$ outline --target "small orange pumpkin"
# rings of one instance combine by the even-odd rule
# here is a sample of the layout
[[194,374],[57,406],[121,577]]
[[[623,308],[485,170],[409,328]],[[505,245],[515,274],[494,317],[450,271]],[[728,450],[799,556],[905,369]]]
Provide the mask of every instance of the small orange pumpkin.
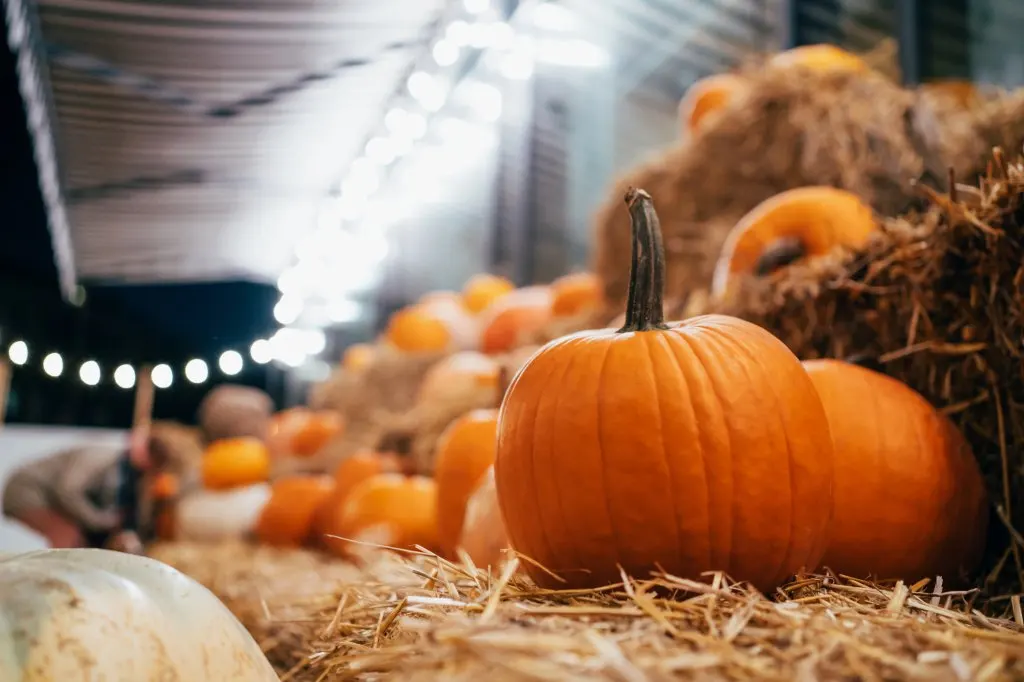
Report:
[[915,391],[895,379],[852,364],[833,360],[806,361],[804,365],[828,414],[836,455],[832,537],[822,563],[836,572],[860,578],[902,579],[909,582],[941,574],[949,584],[977,567],[983,551],[988,521],[988,507],[983,478],[967,443],[952,422]]
[[375,356],[375,350],[372,345],[364,343],[356,343],[347,348],[342,358],[342,367],[346,370],[352,372],[360,372],[366,369],[372,362]]
[[[343,538],[399,548],[410,548],[416,544],[431,549],[437,548],[436,484],[432,479],[420,476],[405,477],[399,474],[379,474],[363,481],[351,491],[343,508],[329,520],[328,533]],[[349,553],[351,543],[338,539],[329,538],[327,544],[329,549],[343,555]]]
[[773,55],[769,60],[769,66],[776,67],[794,67],[820,71],[845,71],[859,73],[870,71],[870,67],[864,59],[857,55],[831,44],[817,44],[796,47]]
[[201,476],[204,487],[210,490],[223,490],[250,485],[267,481],[270,473],[271,459],[266,445],[258,439],[246,437],[217,440],[208,446],[203,456],[201,464]]
[[848,191],[826,186],[813,186],[785,191],[762,202],[739,221],[728,236],[714,274],[712,289],[714,296],[725,293],[732,280],[741,275],[766,274],[779,267],[803,258],[825,255],[836,247],[861,248],[879,228],[871,208],[856,195]]
[[437,513],[440,548],[446,556],[452,556],[460,538],[468,500],[494,462],[496,447],[498,410],[494,409],[480,409],[471,411],[451,423],[439,439],[434,467],[434,476],[437,483]]
[[365,480],[384,473],[399,473],[403,468],[397,457],[389,453],[359,452],[342,460],[333,473],[333,486],[331,494],[321,502],[314,516],[312,532],[320,545],[324,535],[330,533],[337,534],[335,518],[339,517],[351,491]]
[[744,80],[739,76],[729,73],[724,73],[706,77],[695,82],[689,87],[679,105],[679,115],[683,130],[690,134],[700,129],[711,117],[729,104],[745,86]]
[[483,325],[480,347],[483,352],[489,354],[496,354],[508,352],[526,343],[551,320],[552,310],[552,290],[546,286],[532,286],[517,290],[507,295],[488,309]]
[[633,222],[634,244],[625,327],[582,332],[552,341],[532,356],[512,381],[500,410],[495,478],[501,512],[513,548],[564,578],[564,585],[530,563],[525,568],[537,584],[547,587],[592,587],[620,581],[620,566],[630,575],[644,577],[658,566],[675,575],[697,580],[706,572],[720,569],[767,592],[801,569],[817,567],[826,547],[832,501],[833,447],[823,406],[799,360],[778,339],[754,324],[727,316],[707,315],[672,324],[663,321],[664,255],[660,230],[650,195],[631,189],[625,196]]
[[486,471],[482,481],[467,502],[461,537],[459,544],[466,552],[478,568],[498,567],[504,559],[504,550],[509,547],[508,539],[498,502],[493,467]]
[[595,274],[588,272],[580,272],[563,276],[552,283],[551,288],[552,299],[551,312],[556,317],[572,317],[601,307],[604,303],[602,282]]
[[390,344],[399,351],[410,353],[441,353],[448,349],[452,341],[452,335],[444,321],[423,306],[409,306],[394,313],[390,319],[384,336]]
[[470,395],[480,392],[494,392],[498,389],[500,366],[493,358],[474,351],[462,351],[451,355],[437,362],[426,372],[417,392],[417,403],[424,404],[435,402],[447,402],[458,396]]
[[291,440],[291,452],[295,455],[301,457],[309,457],[315,455],[326,444],[344,432],[344,420],[339,413],[328,410],[310,412],[297,426]]
[[255,527],[255,536],[262,544],[285,547],[299,547],[311,537],[313,520],[318,508],[333,492],[333,479],[328,476],[297,475],[281,478],[273,483],[270,498],[263,508]]
[[490,274],[478,274],[470,278],[464,286],[462,293],[462,304],[470,312],[474,314],[480,314],[493,303],[516,288],[514,284],[506,278]]

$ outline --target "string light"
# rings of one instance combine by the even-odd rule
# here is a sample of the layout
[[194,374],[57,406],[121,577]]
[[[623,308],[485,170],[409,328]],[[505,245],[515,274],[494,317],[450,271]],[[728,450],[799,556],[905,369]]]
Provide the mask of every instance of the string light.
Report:
[[221,354],[218,361],[218,365],[221,372],[228,376],[234,376],[238,374],[242,371],[244,364],[241,354],[233,350],[229,350]]
[[19,340],[12,343],[8,350],[8,355],[11,362],[16,365],[21,366],[27,363],[29,355],[28,346],[24,341]]
[[44,357],[42,365],[44,371],[49,377],[58,378],[63,372],[63,360],[59,353],[53,352]]
[[187,380],[194,384],[200,384],[205,382],[209,376],[209,369],[207,363],[200,359],[192,359],[186,363],[184,372]]
[[122,364],[116,368],[113,377],[116,385],[121,388],[127,390],[133,388],[135,384],[136,376],[135,370],[129,364]]
[[258,339],[250,346],[250,356],[255,363],[262,365],[269,363],[273,358],[273,352],[269,341],[265,339]]
[[173,372],[170,366],[166,364],[159,364],[152,368],[151,377],[153,383],[156,388],[163,389],[170,388],[173,383]]
[[101,377],[101,370],[99,365],[95,360],[90,360],[83,363],[79,370],[79,377],[82,382],[89,386],[95,386],[99,384]]

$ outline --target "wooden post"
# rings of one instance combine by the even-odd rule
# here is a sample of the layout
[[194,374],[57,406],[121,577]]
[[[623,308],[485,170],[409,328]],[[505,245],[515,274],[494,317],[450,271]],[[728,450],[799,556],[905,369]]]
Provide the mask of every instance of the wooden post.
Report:
[[9,362],[4,359],[0,359],[0,429],[2,429],[5,421],[11,378],[11,370]]
[[[148,462],[149,440],[155,390],[152,378],[152,368],[149,364],[140,367],[137,378],[132,424],[129,439],[130,457],[138,462],[144,453]],[[139,503],[140,508],[136,512],[138,516],[139,529],[145,537],[155,512],[153,500],[149,490],[153,472],[147,470],[143,475],[144,482]]]
[[133,433],[141,432],[147,432],[151,423],[154,398],[154,385],[152,379],[152,366],[146,365],[141,367],[137,378],[132,426]]

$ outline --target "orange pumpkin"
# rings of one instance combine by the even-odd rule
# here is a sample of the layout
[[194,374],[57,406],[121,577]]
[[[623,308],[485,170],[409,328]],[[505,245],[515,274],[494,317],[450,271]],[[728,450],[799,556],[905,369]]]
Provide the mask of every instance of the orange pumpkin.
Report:
[[448,349],[452,341],[451,332],[443,320],[429,310],[421,306],[409,306],[394,313],[388,323],[385,333],[386,340],[399,351],[411,353],[440,353]]
[[745,85],[744,79],[734,74],[725,73],[711,76],[696,81],[688,88],[684,97],[679,103],[679,116],[684,131],[691,134],[696,131],[709,120],[711,115],[723,109],[735,98]]
[[870,71],[870,67],[864,59],[857,55],[831,44],[817,44],[797,47],[775,54],[769,61],[769,66],[776,67],[794,67],[820,71],[845,71],[857,73]]
[[256,523],[255,536],[263,544],[286,547],[297,547],[305,543],[311,536],[314,517],[319,507],[333,493],[333,479],[328,476],[318,476],[298,475],[279,479],[273,483],[270,498],[264,507]]
[[461,535],[468,500],[494,462],[496,447],[498,410],[494,409],[480,409],[471,411],[450,424],[437,443],[437,451],[434,467],[434,476],[437,483],[437,513],[440,547],[442,552],[452,557]]
[[154,477],[150,485],[150,493],[154,500],[164,500],[176,497],[180,491],[179,482],[178,478],[174,474],[167,472],[161,472]]
[[445,298],[441,297],[429,302],[421,302],[419,306],[445,324],[449,332],[451,340],[450,346],[454,349],[468,349],[476,347],[479,335],[479,323],[475,316],[466,309],[458,298]]
[[313,534],[317,540],[321,540],[325,534],[331,533],[336,534],[336,517],[339,517],[352,490],[364,481],[379,474],[400,472],[403,468],[397,457],[389,453],[359,452],[341,461],[333,473],[333,486],[331,495],[321,501],[313,520]]
[[417,401],[421,404],[450,401],[460,396],[469,395],[479,392],[494,392],[498,389],[500,365],[492,358],[475,351],[462,351],[451,355],[434,364],[426,373],[417,392]]
[[482,351],[489,354],[505,353],[525,344],[551,320],[552,310],[552,290],[545,286],[533,286],[521,289],[509,294],[490,308],[485,316],[480,345]]
[[[645,576],[659,565],[672,574],[698,580],[705,571],[720,570],[768,591],[802,568],[816,568],[827,544],[833,471],[833,450],[827,419],[816,390],[796,357],[778,339],[754,324],[727,316],[707,315],[672,324],[663,321],[664,257],[661,232],[650,195],[631,189],[626,194],[635,239],[625,327],[583,332],[552,341],[532,356],[512,381],[500,411],[495,477],[501,512],[513,548],[563,577],[565,587],[590,587],[620,581],[620,564],[630,575]],[[530,564],[526,570],[539,585],[550,587],[564,585]]]
[[814,186],[794,189],[780,193],[762,202],[739,221],[728,236],[714,274],[711,293],[718,295],[725,293],[732,280],[738,276],[756,274],[767,274],[778,267],[803,258],[821,256],[838,247],[861,248],[879,228],[871,208],[853,193],[828,186]]
[[[418,544],[430,549],[437,548],[436,484],[432,479],[419,476],[406,477],[399,474],[379,474],[363,481],[351,491],[345,504],[328,522],[327,533],[343,538],[399,548],[409,548]],[[326,543],[332,551],[345,555],[351,548],[351,543],[333,538]]]
[[340,414],[333,411],[325,410],[311,413],[301,421],[291,439],[291,450],[294,455],[302,457],[308,457],[316,454],[327,443],[341,434],[344,428],[344,421]]
[[498,502],[493,467],[486,472],[481,483],[472,494],[467,504],[459,545],[468,553],[475,565],[482,568],[497,567],[504,560],[504,551],[509,545]]
[[857,577],[899,578],[911,582],[941,574],[948,582],[976,568],[982,556],[988,521],[988,507],[983,479],[968,445],[953,423],[908,386],[892,378],[852,364],[833,360],[817,360],[804,363],[829,417],[836,458],[832,537],[822,564],[840,573]]
[[592,273],[586,272],[568,274],[556,280],[551,285],[552,302],[551,307],[552,314],[557,317],[572,317],[603,306],[603,286],[598,277]]
[[375,350],[372,345],[364,343],[357,343],[348,347],[345,352],[342,359],[342,367],[346,370],[352,372],[359,372],[367,368],[373,361],[375,354]]
[[478,274],[470,278],[464,286],[462,293],[462,304],[470,313],[479,314],[500,298],[514,290],[514,284],[504,277],[488,274]]
[[270,475],[271,459],[267,446],[261,441],[255,438],[243,437],[216,441],[209,445],[203,456],[201,464],[201,476],[204,487],[210,490],[223,490],[265,482]]

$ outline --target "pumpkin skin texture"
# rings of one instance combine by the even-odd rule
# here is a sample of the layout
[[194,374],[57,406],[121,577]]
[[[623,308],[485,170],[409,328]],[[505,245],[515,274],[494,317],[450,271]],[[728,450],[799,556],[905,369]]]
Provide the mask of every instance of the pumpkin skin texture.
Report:
[[831,541],[822,564],[836,572],[860,578],[902,579],[911,582],[941,574],[948,585],[978,567],[984,549],[989,511],[983,479],[968,444],[952,422],[912,389],[891,377],[848,363],[832,360],[816,360],[803,363],[828,412],[836,453],[834,513]]
[[481,409],[471,411],[450,424],[438,441],[434,470],[434,476],[437,486],[437,513],[440,548],[444,555],[453,556],[461,535],[468,500],[495,461],[498,409]]
[[716,113],[728,105],[744,87],[744,80],[737,75],[725,73],[707,77],[694,82],[687,90],[679,105],[680,122],[685,133],[693,134]]
[[653,202],[646,193],[631,189],[626,195],[634,225],[634,255],[626,325],[620,330],[587,331],[556,340],[539,350],[515,376],[501,406],[495,473],[499,504],[512,547],[564,578],[563,584],[527,562],[526,571],[544,587],[592,587],[620,581],[619,564],[632,576],[645,577],[658,566],[680,577],[700,580],[702,572],[719,570],[768,592],[802,568],[816,568],[827,544],[832,502],[833,448],[825,412],[810,379],[795,356],[778,339],[754,324],[722,315],[707,315],[668,325],[661,320],[664,256]]
[[[437,487],[432,479],[419,476],[406,477],[398,474],[381,474],[363,481],[351,491],[343,508],[332,520],[329,532],[340,537],[398,548],[410,548],[417,544],[432,550],[437,547]],[[351,543],[329,538],[327,544],[329,549],[343,555],[350,551]]]
[[0,558],[0,679],[12,682],[84,682],[101,679],[110,682],[140,682],[146,680],[188,680],[192,682],[274,682],[278,677],[256,643],[229,610],[206,588],[166,564],[144,557],[99,549],[66,549],[30,552]]
[[210,490],[223,490],[263,482],[268,479],[271,465],[269,451],[262,441],[252,438],[234,438],[216,441],[208,446],[201,462],[201,474],[204,487]]
[[410,353],[437,353],[447,350],[452,341],[451,334],[446,324],[435,315],[421,307],[411,306],[395,312],[390,319],[384,336],[390,344],[399,351]]
[[733,279],[740,275],[766,274],[777,267],[771,260],[782,266],[800,258],[822,256],[838,246],[861,248],[878,228],[872,209],[853,193],[828,186],[814,186],[785,191],[762,202],[741,219],[728,235],[713,277],[712,292],[716,296],[724,293]]
[[462,293],[462,304],[470,313],[479,314],[489,307],[494,302],[515,289],[514,284],[506,278],[489,274],[478,274],[470,278],[464,286]]
[[504,558],[504,550],[509,547],[507,535],[498,502],[493,467],[486,472],[481,483],[474,492],[467,503],[461,538],[459,544],[469,555],[475,565],[482,568],[499,566]]
[[598,277],[592,273],[585,272],[566,275],[554,281],[551,286],[552,297],[551,312],[556,317],[571,317],[602,306],[604,302],[602,284]]
[[328,476],[292,476],[277,480],[272,485],[270,498],[262,510],[255,528],[255,535],[259,542],[267,545],[283,547],[297,547],[302,545],[311,537],[313,520],[317,510],[334,491],[334,480]]
[[870,66],[859,56],[830,44],[816,44],[797,47],[775,54],[769,61],[769,66],[787,68],[793,67],[809,69],[819,71],[842,71],[858,73],[869,72]]

